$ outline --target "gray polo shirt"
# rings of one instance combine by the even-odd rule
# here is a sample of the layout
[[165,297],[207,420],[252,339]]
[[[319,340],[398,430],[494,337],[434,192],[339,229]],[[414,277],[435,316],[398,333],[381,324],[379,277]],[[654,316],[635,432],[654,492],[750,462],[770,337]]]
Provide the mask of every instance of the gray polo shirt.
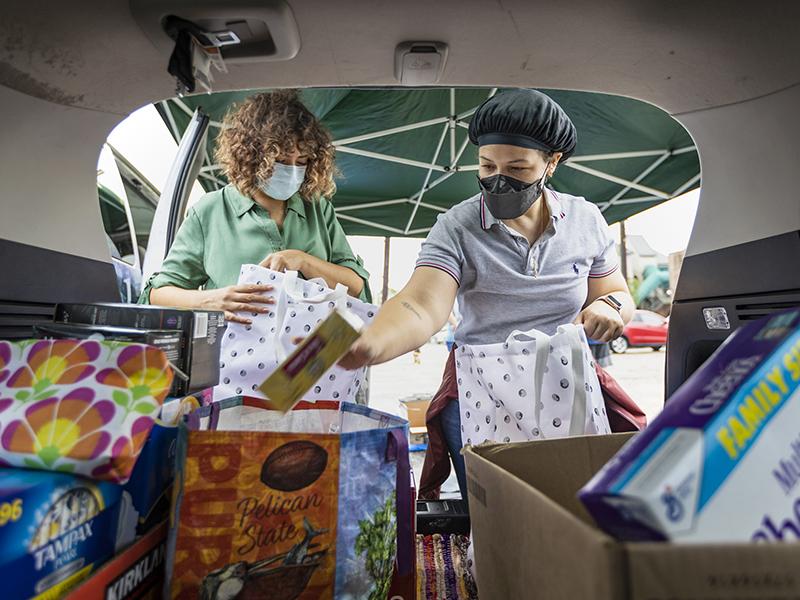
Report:
[[531,247],[526,238],[492,216],[479,194],[459,204],[440,216],[422,246],[416,267],[436,267],[454,278],[459,285],[458,300],[463,319],[455,334],[455,342],[459,345],[503,342],[513,330],[539,329],[552,336],[559,325],[573,322],[587,299],[589,278],[602,278],[618,270],[618,261],[614,241],[610,235],[607,224],[597,206],[581,198],[546,189],[544,196],[551,215],[549,226]]

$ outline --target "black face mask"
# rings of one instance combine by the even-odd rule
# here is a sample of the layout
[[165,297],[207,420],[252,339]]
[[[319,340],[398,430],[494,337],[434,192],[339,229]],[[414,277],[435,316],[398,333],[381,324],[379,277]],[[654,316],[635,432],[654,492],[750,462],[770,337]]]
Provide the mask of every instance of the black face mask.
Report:
[[527,183],[506,175],[500,174],[481,179],[479,177],[479,186],[483,193],[484,202],[492,215],[497,219],[515,219],[525,214],[528,210],[540,196],[544,188],[547,168],[538,182]]

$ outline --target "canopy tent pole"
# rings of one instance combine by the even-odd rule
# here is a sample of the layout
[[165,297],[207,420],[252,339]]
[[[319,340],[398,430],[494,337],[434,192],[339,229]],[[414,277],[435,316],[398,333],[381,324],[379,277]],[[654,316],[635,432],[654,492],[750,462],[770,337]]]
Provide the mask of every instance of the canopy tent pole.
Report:
[[697,173],[697,174],[688,180],[673,192],[673,196],[679,195],[701,180],[701,173]]
[[[464,123],[463,120],[471,116],[476,112],[479,107],[477,106],[457,115],[455,119],[457,125],[467,128],[469,127],[469,123]],[[487,97],[488,100],[493,97],[497,92],[499,88],[491,88]]]
[[[215,186],[216,191],[222,188],[225,184],[215,177],[210,177],[207,175],[203,175],[211,179]],[[204,148],[204,159],[207,164],[211,164],[211,160],[209,154],[207,144]]]
[[333,145],[337,147],[345,145],[373,139],[390,135],[432,126],[438,124],[445,123],[449,121],[448,117],[438,117],[429,120],[417,122],[406,125],[373,132],[333,141]]
[[417,229],[413,230],[410,230],[407,235],[412,236],[418,235],[419,234],[426,233],[426,234],[431,231],[432,227],[426,227]]
[[455,159],[450,166],[451,171],[457,171],[458,169],[457,163],[461,158],[470,142],[468,137],[463,140],[463,141],[456,154]]
[[[452,170],[445,173],[439,177],[427,186],[425,191],[428,191],[442,183],[456,173]],[[416,192],[411,198],[411,200],[415,200],[420,194],[420,192]]]
[[[444,213],[448,211],[450,209],[439,206],[424,202],[419,202],[419,206],[422,207],[442,213]],[[411,200],[408,201],[411,202]]]
[[409,203],[409,198],[400,198],[396,199],[386,200],[368,203],[364,203],[344,206],[336,206],[335,209],[337,213],[372,208]]
[[[692,145],[672,151],[666,151],[657,159],[636,177],[633,182],[637,184],[669,158],[677,155],[696,150],[696,146]],[[619,201],[631,188],[628,186],[619,192],[607,202],[600,206],[602,212]]]
[[394,163],[417,167],[425,169],[431,169],[442,172],[447,171],[444,167],[434,164],[426,163],[419,161],[374,152],[361,149],[353,148],[346,146],[338,146],[337,150],[341,152],[358,155]]
[[[417,195],[417,199],[409,219],[405,228],[405,234],[407,235],[416,216],[421,202],[428,185],[433,170],[432,166],[427,172],[427,173],[421,188]],[[440,153],[449,128],[447,124],[443,130],[438,144],[433,157],[430,163],[435,164],[438,159]],[[451,128],[451,147],[453,147],[454,139],[453,135],[454,131]]]
[[[618,200],[615,204],[616,206],[631,204],[656,201],[661,199],[659,197],[653,196],[647,196]],[[701,174],[698,173],[675,190],[672,194],[672,198],[679,195],[687,190],[701,179]]]
[[216,189],[220,189],[220,188],[225,186],[226,184],[225,182],[207,173],[199,173],[199,176],[212,182],[217,186]]
[[665,192],[624,179],[586,166],[581,164],[570,161],[564,164],[565,166],[597,177],[603,179],[644,192],[648,194],[653,195],[665,200],[670,198],[671,196]]
[[619,206],[649,202],[660,200],[660,198],[653,196],[645,196],[639,197],[631,198],[620,200],[615,203],[615,206]]
[[623,277],[626,282],[628,281],[628,273],[627,250],[627,240],[625,224],[625,219],[620,222],[620,258],[621,270]]
[[641,158],[653,156],[659,156],[665,153],[670,153],[670,151],[666,149],[660,149],[656,150],[652,150],[625,152],[611,153],[588,155],[582,155],[574,156],[569,159],[570,162],[587,162],[605,160],[611,160],[635,158]]
[[387,235],[384,239],[384,254],[383,277],[383,283],[381,301],[381,305],[387,301],[389,292],[389,279],[390,257],[390,249],[391,237]]
[[172,134],[178,144],[180,142],[182,135],[179,130],[176,123],[173,115],[171,111],[171,108],[166,100],[159,103],[163,111],[167,118],[168,124]]
[[[632,182],[637,184],[653,171],[671,156],[671,153],[665,152],[636,177]],[[626,186],[607,202],[600,206],[601,212],[605,212],[608,208],[612,206],[633,188]]]
[[455,163],[458,159],[455,159],[456,133],[455,97],[455,89],[450,87],[450,108],[448,124],[450,135],[450,159],[451,163]]
[[341,220],[349,221],[383,230],[403,236],[405,234],[403,230],[378,223],[359,218],[346,214],[341,214],[337,213],[337,218]]
[[[188,107],[184,101],[180,98],[176,98],[178,97],[172,99],[176,106],[178,106],[186,115],[190,117],[194,114],[191,108]],[[221,129],[223,124],[219,121],[209,120],[209,126]]]

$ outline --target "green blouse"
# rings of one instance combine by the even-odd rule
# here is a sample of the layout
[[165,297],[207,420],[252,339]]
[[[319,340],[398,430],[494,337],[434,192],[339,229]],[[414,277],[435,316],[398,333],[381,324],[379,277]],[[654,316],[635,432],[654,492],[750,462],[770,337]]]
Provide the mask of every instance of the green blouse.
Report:
[[300,250],[328,262],[349,268],[364,280],[364,287],[359,299],[370,302],[369,274],[363,267],[361,259],[355,256],[337,219],[331,202],[324,199],[314,202],[306,202],[297,194],[288,200],[288,210],[281,230],[270,217],[268,211],[241,193],[231,184],[222,189],[205,195],[189,211],[159,272],[152,275],[144,287],[139,303],[148,304],[151,290],[166,286],[174,286],[185,289],[214,289],[236,284],[242,264],[258,264],[271,253],[289,249]]

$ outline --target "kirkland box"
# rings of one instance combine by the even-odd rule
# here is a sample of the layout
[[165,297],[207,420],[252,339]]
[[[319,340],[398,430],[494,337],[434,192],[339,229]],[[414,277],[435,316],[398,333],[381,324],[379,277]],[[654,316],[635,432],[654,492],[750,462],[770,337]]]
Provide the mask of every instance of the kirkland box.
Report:
[[601,527],[621,540],[667,540],[686,543],[752,541],[757,542],[800,541],[800,324],[800,308],[755,321],[738,330],[668,401],[664,410],[642,434],[629,444],[581,491],[580,498]]
[[68,474],[17,469],[0,469],[0,578],[3,588],[2,597],[11,599],[36,598],[58,599],[114,555],[119,531],[121,487],[110,483],[97,482]]
[[480,599],[535,598],[550,600],[797,600],[800,596],[800,544],[674,544],[663,542],[619,543],[598,528],[576,496],[578,491],[631,437],[628,433],[603,436],[590,436],[508,444],[489,444],[465,449],[478,588]]
[[116,556],[77,588],[71,591],[65,600],[160,600],[162,596],[161,592],[165,575],[164,562],[166,549],[167,523],[164,522],[153,528],[127,549]]
[[42,323],[34,325],[34,333],[36,337],[46,339],[87,339],[95,335],[101,335],[104,339],[117,341],[147,344],[163,351],[170,362],[176,365],[180,365],[182,354],[181,346],[182,338],[180,332],[173,330],[154,330],[72,323]]
[[221,337],[225,327],[224,313],[215,311],[199,311],[155,306],[112,303],[78,304],[56,304],[55,321],[62,322],[129,327],[140,329],[177,330],[182,332],[182,359],[177,365],[189,378],[188,382],[177,376],[171,394],[177,396],[215,386],[219,383],[219,357]]

